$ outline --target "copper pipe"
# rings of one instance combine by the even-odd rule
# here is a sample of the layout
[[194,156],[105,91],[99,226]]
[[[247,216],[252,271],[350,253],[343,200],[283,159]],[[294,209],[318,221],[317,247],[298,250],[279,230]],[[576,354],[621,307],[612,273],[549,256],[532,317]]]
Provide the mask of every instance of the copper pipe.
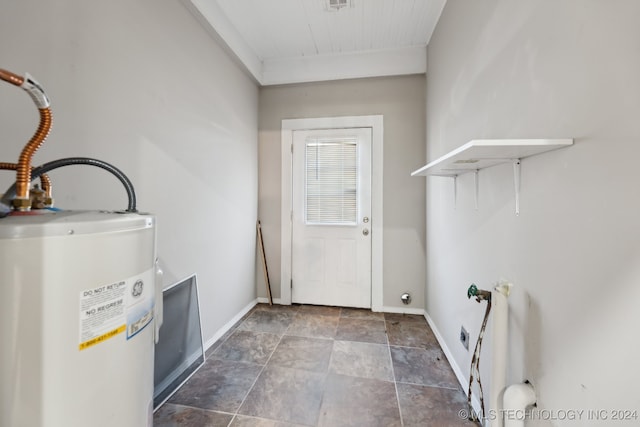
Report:
[[17,86],[21,86],[24,82],[24,78],[9,71],[2,69],[0,69],[0,79],[15,85]]
[[[41,186],[44,191],[47,198],[51,198],[52,194],[52,187],[51,180],[47,174],[43,174],[39,177],[40,179]],[[0,162],[0,169],[5,170],[11,170],[15,171],[18,169],[18,165],[15,163]],[[32,167],[31,170],[33,171],[36,167]]]
[[36,132],[27,145],[23,149],[19,157],[18,166],[16,177],[16,200],[29,200],[29,187],[31,180],[31,159],[35,153],[47,137],[51,127],[52,117],[51,110],[48,108],[39,109],[40,115],[40,123]]
[[21,153],[17,164],[16,181],[16,197],[13,201],[14,208],[22,210],[28,210],[30,205],[29,193],[29,189],[31,178],[31,159],[48,135],[51,127],[52,119],[52,115],[46,95],[38,83],[27,74],[24,78],[6,70],[0,69],[0,79],[20,87],[27,91],[40,111],[40,123],[35,134],[23,149]]
[[[48,200],[52,200],[52,184],[50,179],[48,175],[47,174],[43,174],[39,177],[40,179],[42,189],[45,191],[45,196]],[[35,169],[35,166],[30,169]]]

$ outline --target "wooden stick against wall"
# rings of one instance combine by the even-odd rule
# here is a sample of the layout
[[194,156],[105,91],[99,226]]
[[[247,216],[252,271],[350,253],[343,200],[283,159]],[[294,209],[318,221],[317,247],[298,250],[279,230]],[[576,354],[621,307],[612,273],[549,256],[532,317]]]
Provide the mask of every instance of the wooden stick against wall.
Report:
[[265,281],[268,296],[270,305],[273,305],[273,301],[271,291],[269,277],[268,272],[267,263],[262,234],[260,221],[258,219],[257,224],[257,230],[258,238],[262,256],[262,262]]

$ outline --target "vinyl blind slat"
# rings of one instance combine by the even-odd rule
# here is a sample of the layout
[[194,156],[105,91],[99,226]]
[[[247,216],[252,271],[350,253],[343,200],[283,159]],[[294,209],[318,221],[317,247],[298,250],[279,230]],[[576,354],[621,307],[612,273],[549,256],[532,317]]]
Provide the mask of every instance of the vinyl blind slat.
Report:
[[357,180],[358,176],[357,143],[354,139],[333,140],[307,139],[306,144],[305,159],[306,163],[305,192],[305,208],[306,224],[330,224],[351,225],[356,223],[357,213]]

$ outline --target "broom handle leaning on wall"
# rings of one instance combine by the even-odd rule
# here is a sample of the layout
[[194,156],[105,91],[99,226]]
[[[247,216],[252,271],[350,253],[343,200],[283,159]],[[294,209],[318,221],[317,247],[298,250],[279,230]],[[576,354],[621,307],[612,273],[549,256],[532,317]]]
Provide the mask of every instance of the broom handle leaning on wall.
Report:
[[268,272],[267,263],[262,234],[260,221],[258,219],[257,224],[257,230],[258,238],[262,256],[262,262],[265,281],[269,303],[271,305],[273,305],[273,301],[271,291],[269,277]]

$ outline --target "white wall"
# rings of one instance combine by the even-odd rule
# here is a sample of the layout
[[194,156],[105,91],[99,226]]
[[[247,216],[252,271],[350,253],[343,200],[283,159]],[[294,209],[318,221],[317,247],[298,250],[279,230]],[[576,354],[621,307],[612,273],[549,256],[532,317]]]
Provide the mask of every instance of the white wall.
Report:
[[[26,70],[42,83],[52,102],[54,121],[51,137],[34,156],[34,164],[68,156],[88,156],[108,161],[123,170],[135,184],[139,210],[156,213],[158,221],[158,253],[165,272],[165,286],[192,273],[198,273],[205,340],[209,339],[255,298],[255,223],[257,212],[257,85],[238,67],[178,0],[117,0],[105,2],[12,0],[3,2],[0,18],[0,67],[22,74]],[[119,182],[100,169],[84,166],[64,168],[51,172],[57,206],[73,209],[125,209],[127,197]],[[27,95],[17,88],[0,83],[0,153],[2,160],[14,162],[37,126],[38,113]],[[0,187],[7,188],[14,178],[9,172],[1,172]]]
[[[281,153],[281,123],[283,119],[369,115],[384,115],[383,219],[384,223],[383,246],[383,306],[404,308],[399,296],[406,291],[412,293],[413,301],[407,308],[423,310],[425,267],[424,181],[410,177],[410,172],[419,167],[424,157],[425,75],[375,78],[280,86],[263,87],[260,91],[259,158],[259,215],[263,228],[271,285],[275,299],[280,295]],[[266,296],[261,265],[257,270],[258,295]]]
[[[556,410],[640,409],[640,396],[635,387],[640,378],[638,333],[640,290],[640,228],[638,224],[640,169],[637,165],[640,149],[640,2],[633,0],[600,1],[596,0],[485,0],[481,1],[449,0],[428,49],[427,98],[427,154],[430,161],[470,140],[482,138],[575,138],[575,146],[522,161],[521,215],[515,216],[511,164],[480,171],[479,210],[473,210],[473,174],[459,178],[458,206],[454,210],[451,180],[427,177],[427,309],[455,359],[467,376],[471,357],[457,340],[462,323],[469,329],[475,343],[484,307],[466,298],[466,288],[473,282],[486,289],[502,278],[512,281],[508,382],[531,380],[537,388],[539,409]],[[586,412],[582,421],[539,420],[526,425],[634,425],[638,422],[588,421]],[[484,385],[488,388],[491,335],[483,347]]]

